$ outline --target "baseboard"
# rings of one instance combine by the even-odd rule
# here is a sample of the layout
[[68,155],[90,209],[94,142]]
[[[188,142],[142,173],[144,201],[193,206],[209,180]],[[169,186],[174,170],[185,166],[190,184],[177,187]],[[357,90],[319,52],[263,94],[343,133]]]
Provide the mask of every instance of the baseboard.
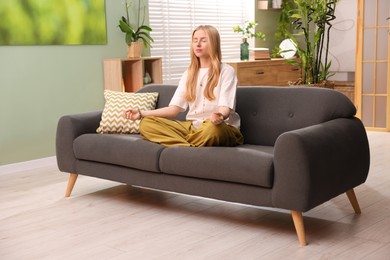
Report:
[[34,160],[17,163],[4,165],[0,166],[0,174],[7,174],[12,173],[29,170],[35,169],[43,167],[50,166],[56,164],[56,156],[51,156],[53,157],[48,157]]

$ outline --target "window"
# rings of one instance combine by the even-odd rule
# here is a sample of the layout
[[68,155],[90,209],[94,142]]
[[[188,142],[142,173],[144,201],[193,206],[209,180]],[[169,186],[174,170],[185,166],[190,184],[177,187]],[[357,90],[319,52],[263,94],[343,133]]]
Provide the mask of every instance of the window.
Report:
[[222,57],[223,61],[236,60],[239,58],[239,46],[241,42],[240,35],[233,32],[232,27],[237,24],[241,24],[248,20],[253,20],[254,12],[254,4],[252,0],[244,0],[242,1],[232,0],[149,0],[149,21],[153,30],[151,35],[155,41],[151,50],[151,55],[163,57],[163,81],[167,84],[177,84],[181,76],[188,66],[190,61],[190,48],[191,34],[194,28],[200,25],[209,24],[215,26],[219,31],[221,38]]

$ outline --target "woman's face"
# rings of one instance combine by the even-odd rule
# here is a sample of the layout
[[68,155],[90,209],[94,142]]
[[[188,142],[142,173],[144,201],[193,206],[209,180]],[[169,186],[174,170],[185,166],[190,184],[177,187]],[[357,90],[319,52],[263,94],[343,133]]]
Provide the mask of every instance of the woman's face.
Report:
[[209,57],[209,40],[205,31],[203,30],[197,30],[194,34],[192,40],[192,48],[194,52],[195,55],[199,58],[204,58]]

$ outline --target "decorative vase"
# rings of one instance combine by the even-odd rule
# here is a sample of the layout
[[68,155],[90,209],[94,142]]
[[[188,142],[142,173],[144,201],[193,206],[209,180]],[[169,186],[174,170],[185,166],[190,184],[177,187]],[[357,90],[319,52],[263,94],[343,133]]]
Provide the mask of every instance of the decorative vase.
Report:
[[133,42],[129,45],[128,50],[128,58],[137,58],[141,57],[142,53],[143,46],[143,42],[141,41],[137,41],[139,42]]
[[247,42],[247,38],[244,38],[242,39],[243,41],[240,46],[240,59],[243,61],[248,61],[249,59],[249,43]]

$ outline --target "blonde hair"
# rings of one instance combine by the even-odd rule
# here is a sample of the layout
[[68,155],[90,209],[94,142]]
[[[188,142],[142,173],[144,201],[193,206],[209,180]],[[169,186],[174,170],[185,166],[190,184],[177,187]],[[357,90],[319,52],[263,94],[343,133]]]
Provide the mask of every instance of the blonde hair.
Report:
[[[222,59],[220,43],[220,36],[218,30],[214,27],[210,25],[201,25],[194,29],[191,39],[192,41],[196,31],[201,30],[205,31],[208,38],[209,46],[209,53],[211,61],[211,65],[208,72],[208,76],[207,81],[204,92],[205,97],[209,100],[215,100],[214,89],[218,84],[221,68],[221,59]],[[197,80],[199,72],[200,66],[200,60],[195,54],[193,50],[193,46],[191,43],[191,54],[190,52],[191,61],[188,70],[188,74],[186,84],[186,93],[185,98],[187,102],[191,102],[195,100],[196,96],[196,90]]]

